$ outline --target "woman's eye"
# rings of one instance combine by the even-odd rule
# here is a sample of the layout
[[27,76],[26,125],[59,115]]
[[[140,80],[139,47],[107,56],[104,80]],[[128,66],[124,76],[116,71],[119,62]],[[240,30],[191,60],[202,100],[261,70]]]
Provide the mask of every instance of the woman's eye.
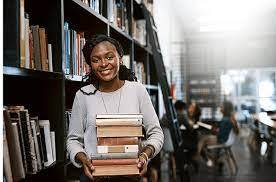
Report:
[[92,59],[93,64],[94,63],[98,63],[100,61],[97,59]]
[[113,58],[112,56],[109,56],[105,59],[110,60],[114,59]]

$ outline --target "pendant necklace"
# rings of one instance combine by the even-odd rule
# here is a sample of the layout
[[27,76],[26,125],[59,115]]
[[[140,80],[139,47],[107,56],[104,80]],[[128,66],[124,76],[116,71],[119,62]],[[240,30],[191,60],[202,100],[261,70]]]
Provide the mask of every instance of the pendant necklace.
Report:
[[[119,112],[121,100],[121,93],[123,88],[121,86],[120,90],[119,101],[117,111],[118,114]],[[107,108],[105,102],[103,98],[102,92],[100,92],[102,101],[105,109],[105,112],[108,114]]]

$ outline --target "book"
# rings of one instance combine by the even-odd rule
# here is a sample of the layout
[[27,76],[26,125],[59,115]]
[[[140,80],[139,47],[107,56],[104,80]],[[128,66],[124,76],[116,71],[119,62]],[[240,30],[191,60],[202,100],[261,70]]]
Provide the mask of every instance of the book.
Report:
[[210,130],[212,129],[212,125],[210,125],[199,121],[196,123],[200,126]]
[[93,166],[97,166],[112,165],[121,165],[136,164],[137,166],[137,159],[100,159],[96,160],[93,160],[92,162]]
[[53,131],[50,132],[51,139],[52,153],[53,157],[53,161],[56,161],[56,153],[55,138],[55,132]]
[[22,156],[20,148],[20,144],[19,140],[18,129],[17,123],[12,123],[6,110],[4,110],[3,113],[4,123],[6,130],[6,134],[8,145],[9,150],[11,167],[13,178],[14,181],[18,181],[24,178],[25,178],[25,171],[23,163]]
[[32,26],[31,27],[32,34],[33,40],[33,52],[34,68],[37,70],[41,70],[42,66],[41,65],[40,47],[39,30],[39,25],[34,25]]
[[139,143],[139,138],[137,137],[116,137],[108,138],[110,137],[106,137],[104,138],[97,138],[97,145],[104,145],[108,146],[117,145],[135,145]]
[[48,50],[47,48],[48,52],[48,56],[49,70],[51,72],[53,72],[53,68],[52,57],[52,44],[48,44]]
[[113,126],[118,125],[127,126],[125,125],[132,126],[141,126],[142,124],[142,118],[108,118],[104,119],[100,118],[97,118],[96,121],[96,125],[99,126],[108,126],[113,125]]
[[99,146],[98,144],[97,148],[97,152],[100,153],[128,153],[137,152],[138,154],[139,149],[138,145],[123,145],[107,146]]
[[3,125],[3,166],[4,170],[3,171],[7,181],[10,182],[12,182],[13,181],[12,174],[10,159],[8,144],[6,136],[5,125]]
[[46,37],[45,28],[39,28],[38,32],[39,32],[40,53],[40,57],[42,69],[44,71],[48,71],[49,69],[48,61],[47,56],[47,45],[48,45],[46,41]]
[[92,160],[101,159],[129,159],[133,158],[131,159],[136,158],[137,160],[138,156],[137,152],[133,152],[135,153],[116,153],[100,154],[92,154],[91,157]]
[[35,151],[34,141],[32,135],[31,127],[30,124],[28,110],[26,109],[19,111],[20,116],[20,120],[22,128],[24,143],[24,145],[26,153],[27,169],[27,173],[32,174],[33,174],[37,172],[37,163]]
[[96,119],[98,119],[103,118],[101,119],[107,118],[111,119],[112,118],[120,118],[118,119],[127,118],[143,118],[143,115],[141,114],[98,114],[96,115]]
[[142,126],[98,126],[97,129],[97,137],[142,137],[143,135],[142,130]]
[[98,166],[94,166],[95,168],[94,172],[91,174],[94,176],[108,176],[125,175],[137,175],[139,174],[139,170],[137,166],[137,164],[132,164],[130,165],[110,165]]
[[44,164],[46,167],[51,165],[54,161],[53,162],[52,148],[50,132],[50,124],[49,120],[39,120],[39,124],[42,138],[43,147],[45,159]]
[[30,122],[32,131],[32,135],[34,142],[36,156],[37,162],[37,167],[38,171],[42,169],[42,161],[40,155],[39,146],[37,133],[36,124],[35,120],[31,120]]
[[21,125],[19,110],[21,110],[25,108],[23,107],[17,106],[10,107],[9,105],[7,112],[10,119],[12,123],[17,123],[19,139],[21,155],[25,172],[26,172],[27,166],[26,154],[25,147],[25,143],[23,135],[22,124]]

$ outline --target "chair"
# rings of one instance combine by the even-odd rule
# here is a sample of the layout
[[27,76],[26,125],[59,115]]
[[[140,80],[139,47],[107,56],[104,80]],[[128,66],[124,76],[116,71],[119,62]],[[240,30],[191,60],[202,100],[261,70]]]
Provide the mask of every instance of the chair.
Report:
[[238,171],[238,166],[236,162],[235,158],[231,149],[232,146],[235,141],[236,137],[236,135],[232,129],[229,135],[228,139],[224,144],[212,145],[207,145],[206,147],[206,151],[207,153],[211,151],[217,151],[217,155],[215,159],[215,164],[222,161],[223,159],[224,158],[225,158],[228,164],[229,168],[231,172],[231,175],[236,175]]

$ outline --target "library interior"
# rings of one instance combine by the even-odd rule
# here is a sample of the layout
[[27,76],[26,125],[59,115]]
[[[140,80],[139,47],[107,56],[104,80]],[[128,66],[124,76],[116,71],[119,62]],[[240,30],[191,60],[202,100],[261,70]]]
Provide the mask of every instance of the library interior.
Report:
[[1,120],[3,155],[2,181],[7,182],[32,181],[36,182],[49,181],[84,182],[88,181],[184,182],[273,182],[276,178],[276,0],[87,0],[53,0],[49,1],[25,0],[2,0],[3,15],[1,32],[3,32],[2,87],[3,116]]

